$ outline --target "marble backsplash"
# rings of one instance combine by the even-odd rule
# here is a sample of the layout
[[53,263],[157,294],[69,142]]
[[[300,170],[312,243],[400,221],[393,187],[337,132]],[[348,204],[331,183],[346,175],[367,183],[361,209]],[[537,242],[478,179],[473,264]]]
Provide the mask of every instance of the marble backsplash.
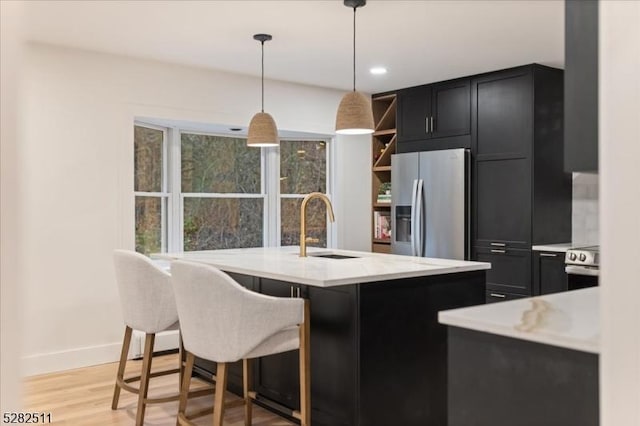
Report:
[[599,200],[598,175],[590,173],[572,173],[573,183],[572,224],[572,243],[577,244],[591,245],[599,243]]

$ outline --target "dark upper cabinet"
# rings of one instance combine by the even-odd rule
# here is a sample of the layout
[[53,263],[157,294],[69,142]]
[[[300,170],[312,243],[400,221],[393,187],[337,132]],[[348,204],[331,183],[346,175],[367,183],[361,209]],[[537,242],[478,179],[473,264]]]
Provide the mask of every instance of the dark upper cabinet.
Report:
[[429,137],[431,109],[431,85],[424,85],[401,90],[397,93],[398,102],[397,109],[397,137],[399,142],[419,140],[427,139]]
[[564,87],[565,108],[564,112],[565,118],[564,142],[565,146],[565,171],[598,171],[598,6],[599,2],[595,1],[566,0],[565,5],[565,76]]
[[568,290],[568,278],[565,269],[565,262],[564,257],[565,253],[561,252],[533,251],[533,290],[535,295],[542,295],[560,292]]
[[430,127],[431,131],[430,138],[440,138],[467,135],[470,133],[470,79],[462,79],[446,82],[433,84],[431,90],[431,112]]
[[398,92],[397,127],[398,152],[407,152],[470,147],[470,123],[471,119],[470,98],[470,82],[468,78],[454,80],[404,89]]

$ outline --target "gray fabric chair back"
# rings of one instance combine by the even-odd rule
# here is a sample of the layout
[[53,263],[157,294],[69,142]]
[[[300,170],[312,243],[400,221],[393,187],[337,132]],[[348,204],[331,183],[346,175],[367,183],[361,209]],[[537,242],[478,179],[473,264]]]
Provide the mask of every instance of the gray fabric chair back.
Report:
[[123,314],[125,324],[133,329],[143,331],[147,333],[156,333],[164,330],[178,321],[177,309],[170,280],[171,275],[158,267],[147,257],[139,253],[127,250],[114,250],[114,260],[116,277]]
[[179,316],[184,347],[188,351],[199,357],[218,362],[234,362],[242,359],[260,344],[282,330],[300,324],[304,317],[304,303],[302,299],[272,297],[253,292],[243,287],[226,274],[215,267],[203,264],[183,261],[174,261],[171,266],[171,276]]

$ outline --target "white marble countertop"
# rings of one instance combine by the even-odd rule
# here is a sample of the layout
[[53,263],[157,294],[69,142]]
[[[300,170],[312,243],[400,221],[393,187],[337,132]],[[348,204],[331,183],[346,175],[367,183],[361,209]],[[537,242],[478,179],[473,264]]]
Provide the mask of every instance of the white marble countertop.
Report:
[[439,322],[443,324],[525,340],[593,353],[599,353],[599,287],[589,288],[524,299],[520,299],[439,312]]
[[569,249],[580,246],[580,244],[573,244],[575,243],[558,243],[554,244],[536,245],[532,245],[532,250],[537,251],[562,252],[566,252]]
[[[366,252],[328,249],[308,248],[308,257],[299,257],[299,246],[288,247],[252,248],[153,254],[152,258],[173,260],[181,259],[207,263],[225,271],[315,286],[324,287],[416,277],[474,271],[490,269],[490,263],[394,255]],[[314,257],[313,254],[337,254],[356,257],[351,259],[334,259]]]

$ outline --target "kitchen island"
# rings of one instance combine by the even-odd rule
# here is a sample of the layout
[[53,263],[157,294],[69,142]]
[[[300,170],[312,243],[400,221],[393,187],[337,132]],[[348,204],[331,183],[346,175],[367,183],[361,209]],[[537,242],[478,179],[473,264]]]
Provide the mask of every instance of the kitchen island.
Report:
[[[226,272],[248,289],[265,294],[283,297],[303,297],[309,299],[311,314],[311,390],[312,424],[368,426],[446,424],[447,412],[447,329],[437,322],[437,311],[485,303],[485,271],[491,266],[487,263],[425,258],[339,250],[309,249],[307,257],[299,257],[297,247],[218,250],[157,255],[162,258],[188,260],[210,264]],[[285,414],[299,408],[298,387],[298,358],[295,351],[261,358],[255,362],[253,381],[262,403]],[[237,366],[229,372],[230,390],[241,391],[241,367]],[[197,360],[197,372],[204,377],[210,377],[216,366],[203,360]]]
[[598,398],[599,309],[599,288],[588,288],[549,295],[441,312],[439,316],[440,322],[449,326],[449,381],[449,426],[484,425],[488,426],[515,425],[523,426],[556,425],[597,426],[599,421]]

